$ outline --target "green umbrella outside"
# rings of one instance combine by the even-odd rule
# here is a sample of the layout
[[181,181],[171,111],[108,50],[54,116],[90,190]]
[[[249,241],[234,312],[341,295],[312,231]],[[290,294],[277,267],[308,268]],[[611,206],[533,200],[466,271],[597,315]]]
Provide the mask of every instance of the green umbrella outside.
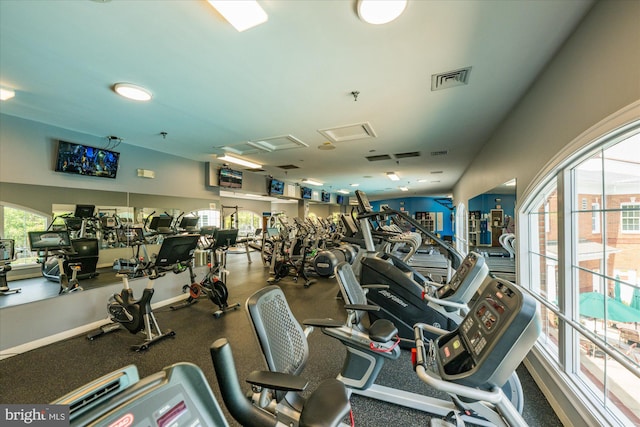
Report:
[[640,310],[640,288],[636,287],[634,287],[634,289],[631,300],[630,305],[630,307],[636,309],[636,310]]
[[615,300],[620,302],[622,301],[621,296],[621,288],[620,279],[619,275],[616,275],[615,279],[614,288],[614,298]]
[[605,319],[605,303],[607,316],[606,320],[625,323],[640,322],[640,310],[628,306],[612,298],[597,292],[580,293],[580,315],[585,317],[601,319]]

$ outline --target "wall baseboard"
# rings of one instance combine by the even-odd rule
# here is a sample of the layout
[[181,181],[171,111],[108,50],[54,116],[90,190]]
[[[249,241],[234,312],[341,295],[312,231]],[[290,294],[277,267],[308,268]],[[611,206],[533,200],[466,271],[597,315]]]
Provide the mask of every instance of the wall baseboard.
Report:
[[[46,337],[29,342],[10,348],[3,350],[0,354],[0,360],[2,360],[57,342],[84,334],[99,328],[104,325],[111,323],[109,317],[101,320],[74,328]],[[188,298],[189,294],[184,294],[152,304],[152,309],[156,309]]]

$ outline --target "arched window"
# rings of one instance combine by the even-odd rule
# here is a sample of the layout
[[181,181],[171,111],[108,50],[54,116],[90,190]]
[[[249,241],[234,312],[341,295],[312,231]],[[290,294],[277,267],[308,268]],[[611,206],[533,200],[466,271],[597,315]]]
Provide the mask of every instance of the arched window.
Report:
[[525,236],[518,249],[527,255],[520,258],[521,283],[535,293],[541,302],[542,334],[537,346],[563,381],[589,406],[597,409],[598,417],[614,425],[640,425],[640,377],[640,190],[640,121],[610,127],[605,134],[592,137],[590,143],[583,142],[570,154],[556,161],[524,197],[519,235]]

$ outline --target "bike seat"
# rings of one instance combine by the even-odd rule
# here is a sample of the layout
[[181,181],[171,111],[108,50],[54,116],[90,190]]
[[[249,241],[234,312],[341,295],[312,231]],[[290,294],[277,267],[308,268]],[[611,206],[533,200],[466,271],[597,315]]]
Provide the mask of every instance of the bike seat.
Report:
[[394,337],[398,334],[398,330],[394,324],[390,321],[386,319],[378,319],[370,326],[368,330],[369,338],[373,341],[383,343],[390,341]]

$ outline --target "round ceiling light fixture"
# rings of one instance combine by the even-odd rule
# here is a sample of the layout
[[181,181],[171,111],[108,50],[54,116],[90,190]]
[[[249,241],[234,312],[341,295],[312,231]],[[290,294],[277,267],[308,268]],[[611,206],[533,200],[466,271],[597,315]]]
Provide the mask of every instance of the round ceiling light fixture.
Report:
[[132,100],[141,101],[149,101],[152,97],[151,92],[144,88],[140,86],[128,83],[118,83],[113,86],[113,90],[118,94],[124,97]]
[[360,19],[368,23],[377,25],[388,23],[398,18],[404,11],[407,5],[407,0],[359,0],[357,6],[357,11]]

